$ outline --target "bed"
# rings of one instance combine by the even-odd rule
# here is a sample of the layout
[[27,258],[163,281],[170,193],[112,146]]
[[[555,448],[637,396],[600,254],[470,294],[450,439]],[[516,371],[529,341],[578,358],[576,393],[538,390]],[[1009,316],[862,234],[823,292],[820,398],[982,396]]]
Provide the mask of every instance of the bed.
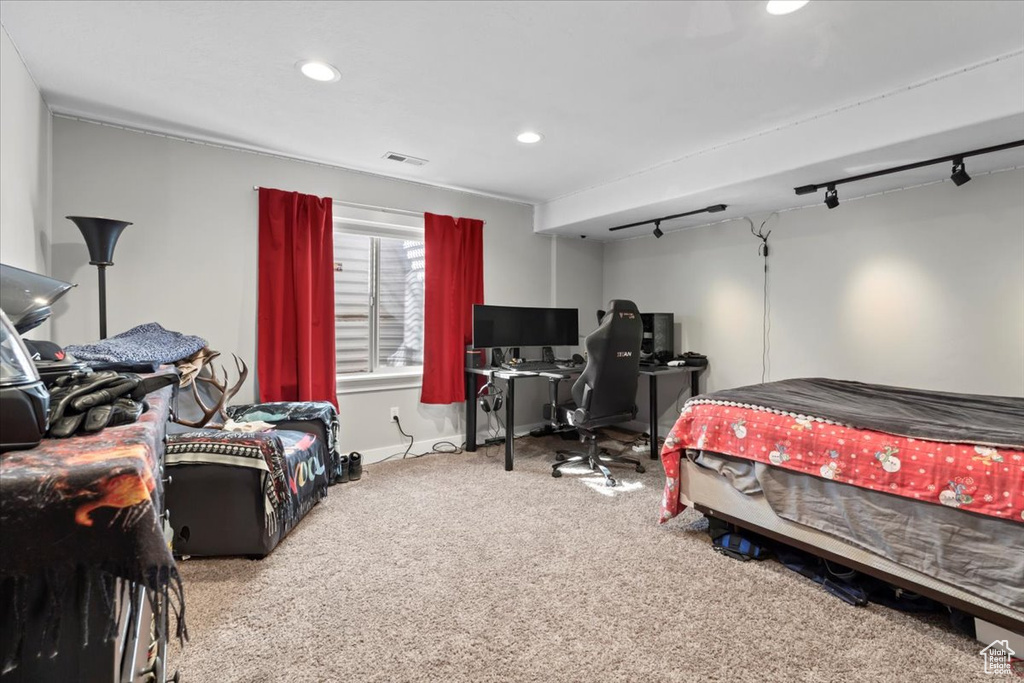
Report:
[[705,394],[689,400],[667,438],[661,454],[666,476],[660,521],[666,522],[688,507],[834,561],[958,609],[980,620],[979,635],[990,625],[1024,635],[1024,399],[924,391],[825,379],[794,379]]

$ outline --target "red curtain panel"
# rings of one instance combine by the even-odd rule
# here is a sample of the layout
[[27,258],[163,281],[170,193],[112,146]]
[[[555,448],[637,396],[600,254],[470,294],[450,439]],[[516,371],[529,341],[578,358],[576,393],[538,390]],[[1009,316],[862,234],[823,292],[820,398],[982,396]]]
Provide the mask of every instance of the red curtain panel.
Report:
[[483,302],[483,221],[425,213],[425,278],[424,363],[421,402],[427,404],[450,404],[465,400],[464,363],[466,345],[472,344],[472,306]]
[[259,191],[259,246],[258,335],[257,364],[260,401],[329,401],[337,407],[334,302],[334,273],[332,199],[261,187]]

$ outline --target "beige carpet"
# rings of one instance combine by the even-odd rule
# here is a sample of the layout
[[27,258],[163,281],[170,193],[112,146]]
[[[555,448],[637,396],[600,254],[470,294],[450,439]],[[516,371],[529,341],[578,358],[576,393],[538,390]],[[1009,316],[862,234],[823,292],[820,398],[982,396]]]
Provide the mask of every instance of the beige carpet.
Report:
[[691,512],[663,527],[656,524],[662,484],[661,466],[652,461],[645,475],[619,469],[621,486],[611,491],[586,474],[548,475],[553,449],[566,441],[519,439],[516,472],[503,471],[499,446],[473,454],[431,456],[368,466],[362,481],[340,485],[265,560],[217,559],[182,561],[191,641],[170,659],[187,683],[241,681],[944,681],[987,680],[975,642],[951,632],[942,622],[905,615],[880,607],[851,608],[774,562],[741,563],[712,552],[700,516]]

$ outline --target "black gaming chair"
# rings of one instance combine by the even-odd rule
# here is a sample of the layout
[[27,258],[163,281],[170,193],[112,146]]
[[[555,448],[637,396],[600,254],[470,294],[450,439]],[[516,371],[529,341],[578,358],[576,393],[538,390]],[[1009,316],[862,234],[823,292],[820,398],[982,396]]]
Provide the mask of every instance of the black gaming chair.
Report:
[[611,464],[631,464],[640,473],[645,471],[641,463],[635,459],[612,455],[597,447],[597,429],[634,419],[637,413],[635,401],[638,379],[640,349],[643,331],[640,314],[634,302],[623,300],[612,300],[597,329],[586,337],[585,346],[588,358],[587,364],[571,390],[573,402],[559,405],[559,421],[574,426],[579,431],[581,442],[588,444],[587,452],[558,451],[551,476],[561,477],[560,468],[570,463],[585,462],[594,470],[598,470],[604,475],[607,486],[615,486],[616,482],[606,465]]

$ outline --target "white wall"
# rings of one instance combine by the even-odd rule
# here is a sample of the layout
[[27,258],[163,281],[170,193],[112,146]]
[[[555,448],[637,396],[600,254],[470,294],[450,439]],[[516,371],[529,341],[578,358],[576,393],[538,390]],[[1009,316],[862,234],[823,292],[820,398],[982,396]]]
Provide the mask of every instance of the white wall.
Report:
[[[98,337],[96,275],[79,232],[63,215],[98,215],[132,221],[117,245],[113,267],[108,270],[108,323],[111,335],[143,322],[158,321],[167,328],[201,335],[224,354],[235,352],[255,366],[258,198],[252,186],[275,187],[371,205],[476,218],[486,220],[484,246],[485,301],[496,304],[544,306],[550,302],[552,286],[552,238],[533,234],[531,206],[334,168],[188,142],[58,117],[53,124],[54,215],[53,240],[53,274],[79,283],[79,288],[58,303],[53,336],[62,344],[92,340]],[[371,451],[377,456],[404,450],[405,441],[390,420],[390,406],[399,406],[403,427],[416,437],[415,453],[443,436],[461,442],[462,410],[420,406],[418,388],[340,395],[343,450]],[[545,386],[517,386],[520,422],[524,425],[540,419],[537,401],[544,400]],[[253,383],[249,383],[238,402],[251,399]]]
[[4,263],[43,274],[49,274],[50,198],[50,168],[51,114],[5,30],[0,30],[0,259]]
[[606,307],[602,289],[604,276],[604,244],[597,241],[556,237],[553,244],[554,254],[554,286],[551,304],[556,307],[579,308],[579,330],[581,338],[597,327],[596,311]]
[[[1024,396],[1024,169],[977,177],[959,189],[948,182],[852,201],[830,211],[823,206],[786,212],[771,220],[770,259],[771,347],[770,379],[821,376],[938,390]],[[744,220],[607,245],[604,252],[604,298],[633,298],[642,310],[673,311],[682,337],[677,346],[709,355],[706,391],[760,382],[761,374],[762,259],[757,254],[758,243]],[[662,423],[671,426],[677,387],[662,387]]]

